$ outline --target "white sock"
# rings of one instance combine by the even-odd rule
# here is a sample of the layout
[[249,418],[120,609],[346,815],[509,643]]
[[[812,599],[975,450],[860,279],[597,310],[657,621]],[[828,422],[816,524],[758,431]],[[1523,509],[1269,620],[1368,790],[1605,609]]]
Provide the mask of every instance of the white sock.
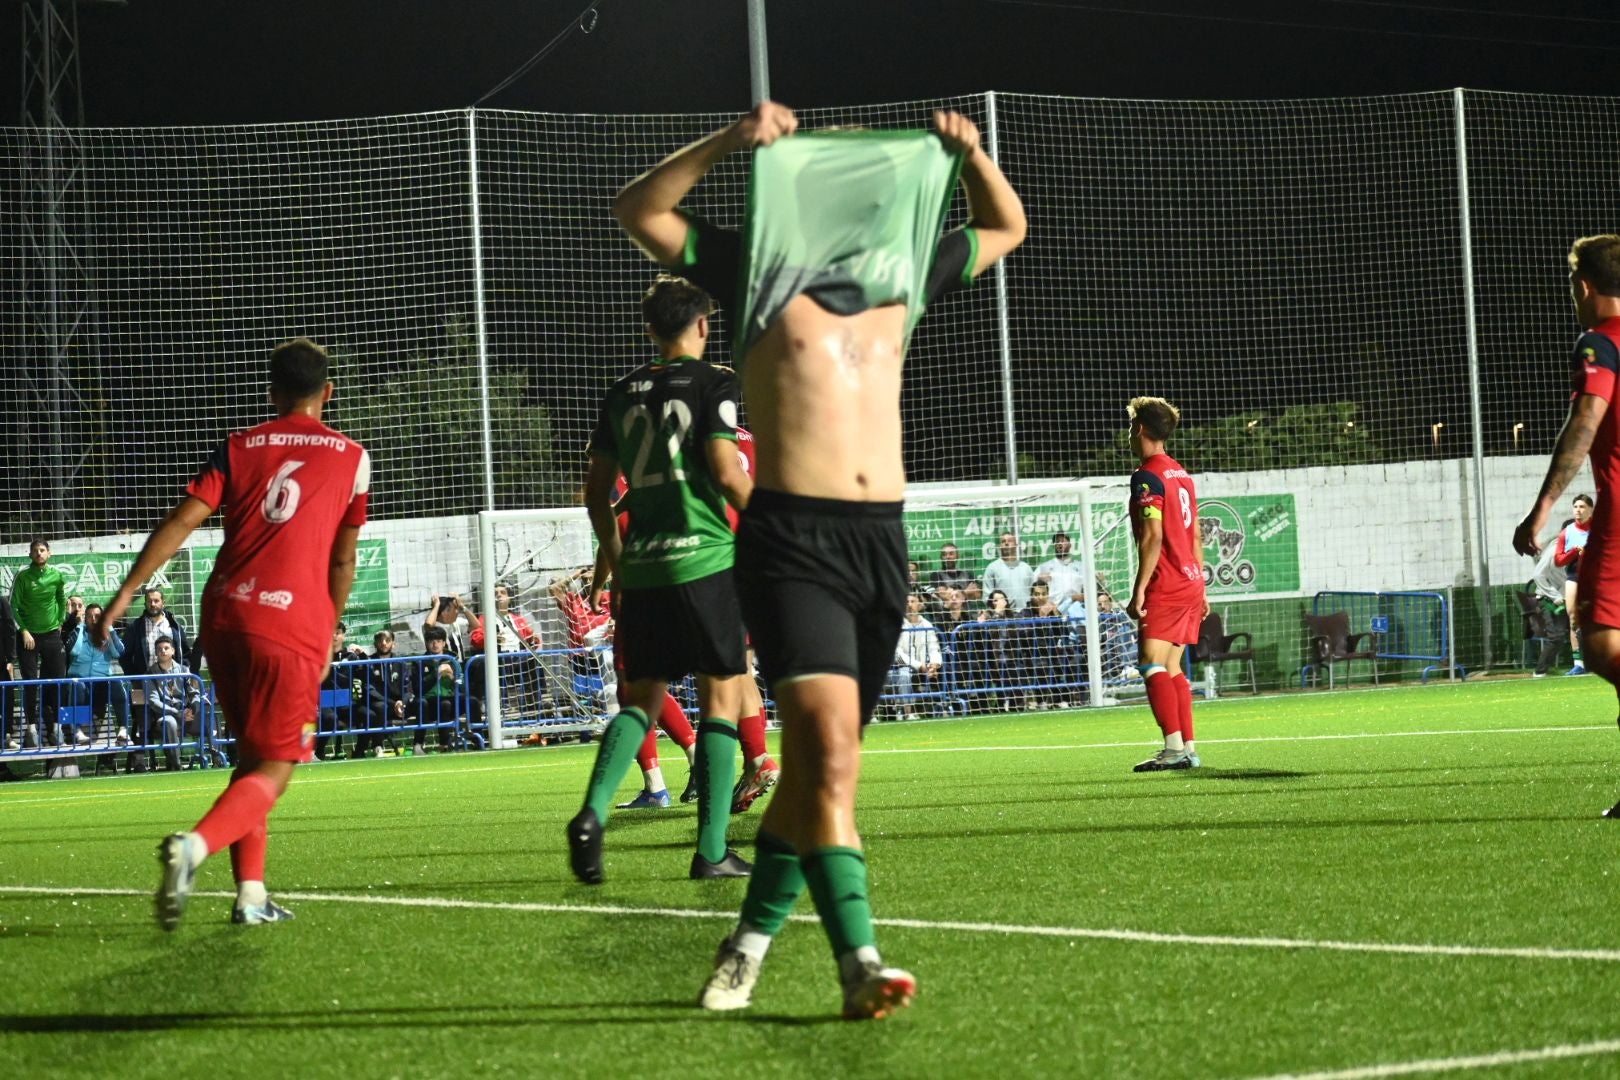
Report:
[[745,922],[740,922],[731,939],[732,946],[752,959],[763,960],[772,942],[772,937],[758,930]]
[[196,832],[183,833],[183,850],[190,869],[194,870],[204,862],[210,853],[204,839]]
[[268,899],[265,884],[261,881],[245,881],[238,882],[236,908],[259,907],[264,905]]
[[850,982],[862,975],[866,964],[871,963],[881,965],[881,958],[875,946],[861,946],[839,957],[840,976],[844,982]]
[[660,767],[656,766],[649,769],[644,770],[644,782],[645,790],[650,793],[655,793],[665,790],[665,783]]
[[1165,734],[1165,746],[1167,750],[1179,753],[1184,751],[1183,739],[1179,730]]
[[1193,740],[1186,740],[1184,743],[1184,749],[1189,754],[1195,753],[1195,744]]

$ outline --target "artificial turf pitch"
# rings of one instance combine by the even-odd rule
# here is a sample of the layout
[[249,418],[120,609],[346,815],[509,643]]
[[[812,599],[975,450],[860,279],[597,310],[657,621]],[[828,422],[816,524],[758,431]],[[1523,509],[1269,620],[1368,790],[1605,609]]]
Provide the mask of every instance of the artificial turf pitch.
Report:
[[[1252,1077],[1467,1059],[1491,1076],[1619,1075],[1620,934],[1615,921],[1620,823],[1598,817],[1620,794],[1620,750],[1612,692],[1592,678],[1226,700],[1196,707],[1204,769],[1189,773],[1131,774],[1157,741],[1145,707],[875,726],[867,736],[859,805],[877,917],[880,947],[921,981],[915,1006],[889,1022],[842,1023],[830,950],[814,921],[790,923],[768,958],[751,1011],[708,1017],[692,1003],[742,897],[743,883],[687,881],[696,807],[615,814],[608,828],[605,886],[578,886],[567,872],[561,827],[578,806],[593,747],[393,759],[303,767],[271,819],[270,892],[298,914],[289,925],[228,926],[229,859],[209,860],[180,930],[162,934],[151,917],[155,841],[199,817],[225,782],[221,771],[10,785],[0,790],[0,1058],[20,1076],[815,1076],[1075,1076]],[[732,824],[743,852],[761,817],[758,807]],[[673,786],[685,779],[677,756],[665,766]]]

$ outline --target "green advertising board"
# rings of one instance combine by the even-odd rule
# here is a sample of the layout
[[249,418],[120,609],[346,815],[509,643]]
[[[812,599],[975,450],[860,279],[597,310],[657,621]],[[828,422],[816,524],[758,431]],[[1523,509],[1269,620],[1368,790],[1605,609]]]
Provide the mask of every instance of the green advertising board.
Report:
[[[53,553],[49,564],[62,572],[68,595],[82,595],[88,603],[105,603],[116,592],[133,565],[137,553]],[[9,595],[15,575],[29,564],[27,555],[19,555],[0,564],[0,587]],[[183,560],[174,560],[150,583],[169,592],[177,586],[170,573],[183,564]]]
[[[1211,596],[1297,592],[1300,586],[1299,543],[1294,496],[1288,494],[1201,499],[1199,508],[1208,588]],[[1004,507],[982,507],[908,510],[904,517],[910,555],[920,563],[923,579],[939,565],[939,549],[948,542],[958,546],[961,568],[977,576],[998,556],[998,536],[1012,528],[1013,512]],[[1108,503],[1092,506],[1093,561],[1108,591],[1121,599],[1129,590],[1135,570],[1135,548],[1124,503]],[[1023,558],[1035,567],[1052,556],[1052,534],[1067,533],[1080,556],[1079,506],[1048,505],[1020,508],[1016,511]]]

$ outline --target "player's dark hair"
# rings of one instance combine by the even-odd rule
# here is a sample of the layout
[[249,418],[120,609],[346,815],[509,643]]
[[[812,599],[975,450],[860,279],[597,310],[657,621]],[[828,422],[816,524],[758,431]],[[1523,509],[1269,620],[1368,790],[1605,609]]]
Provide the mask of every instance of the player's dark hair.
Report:
[[1180,419],[1179,409],[1162,398],[1150,397],[1137,397],[1128,404],[1127,411],[1132,424],[1141,428],[1143,432],[1156,441],[1163,442],[1175,431]]
[[1587,505],[1589,509],[1595,508],[1595,503],[1593,497],[1584,493],[1575,495],[1572,500],[1572,504],[1575,502],[1583,502]]
[[320,392],[329,379],[330,359],[323,348],[307,338],[300,337],[281,344],[272,352],[270,362],[270,379],[272,387],[293,400],[302,400]]
[[674,342],[700,317],[712,314],[715,309],[714,301],[706,291],[686,279],[672,275],[659,275],[643,295],[641,305],[643,319],[651,335],[662,342]]

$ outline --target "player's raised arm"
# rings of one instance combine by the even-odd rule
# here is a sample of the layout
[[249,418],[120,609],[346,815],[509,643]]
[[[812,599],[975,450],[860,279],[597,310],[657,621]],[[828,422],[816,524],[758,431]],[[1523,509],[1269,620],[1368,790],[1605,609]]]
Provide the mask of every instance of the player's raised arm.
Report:
[[1555,505],[1588,456],[1598,430],[1609,408],[1609,401],[1597,394],[1579,394],[1572,403],[1569,415],[1556,441],[1548,469],[1533,507],[1517,527],[1514,536],[1514,548],[1519,554],[1533,556],[1539,554],[1542,547],[1539,536],[1546,526]]
[[978,276],[1021,244],[1027,235],[1027,220],[1021,200],[995,162],[981,146],[979,131],[972,121],[956,112],[936,111],[934,118],[935,130],[946,147],[965,154],[961,179],[968,198],[972,225],[978,236],[978,251],[972,271],[973,276]]
[[677,209],[680,202],[715,164],[737,150],[767,145],[797,129],[797,121],[790,108],[767,100],[738,120],[675,152],[622,189],[614,200],[613,215],[627,234],[651,259],[664,266],[679,263],[687,241],[688,221]]
[[98,647],[104,645],[114,624],[124,617],[137,591],[159,571],[179,550],[184,542],[216,509],[195,496],[187,496],[174,506],[148,538],[117,593],[106,603],[101,622],[91,629],[92,640]]

